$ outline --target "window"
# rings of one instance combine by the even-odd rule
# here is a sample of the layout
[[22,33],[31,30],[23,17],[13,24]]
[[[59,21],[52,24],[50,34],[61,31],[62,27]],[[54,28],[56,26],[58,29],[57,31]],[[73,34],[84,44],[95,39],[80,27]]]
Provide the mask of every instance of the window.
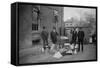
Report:
[[38,30],[38,24],[36,24],[32,23],[32,30],[36,30],[34,31]]

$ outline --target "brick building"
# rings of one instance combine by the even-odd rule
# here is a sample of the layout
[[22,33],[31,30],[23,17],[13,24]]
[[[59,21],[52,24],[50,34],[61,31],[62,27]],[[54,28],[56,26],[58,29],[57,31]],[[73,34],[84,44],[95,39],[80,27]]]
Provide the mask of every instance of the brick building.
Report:
[[[60,32],[60,30],[61,26],[65,25],[61,22],[63,22],[63,7],[48,6],[33,5],[19,5],[18,10],[19,8],[19,47],[20,49],[24,48],[28,48],[33,46],[32,41],[34,42],[35,41],[36,43],[36,39],[39,43],[41,41],[40,38],[41,40],[40,34],[43,26],[46,26],[47,27],[47,31],[50,32],[51,32],[53,26],[54,26],[56,27],[58,32]],[[55,13],[53,12],[57,11],[57,21],[55,21]]]

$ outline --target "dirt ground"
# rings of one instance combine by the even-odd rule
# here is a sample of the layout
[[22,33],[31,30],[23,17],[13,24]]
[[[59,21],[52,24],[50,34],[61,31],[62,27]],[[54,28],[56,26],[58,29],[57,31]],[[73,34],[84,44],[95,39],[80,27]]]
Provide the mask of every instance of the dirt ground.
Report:
[[42,47],[41,45],[40,45],[33,47],[25,49],[23,49],[19,52],[20,56],[19,58],[20,64],[29,63],[33,63],[48,62],[53,62],[66,61],[70,61],[85,60],[92,60],[96,59],[96,46],[92,44],[87,44],[89,45],[84,45],[84,51],[82,52],[78,52],[78,54],[72,55],[66,55],[62,57],[59,59],[57,59],[53,57],[54,53],[53,52],[45,53],[41,51]]

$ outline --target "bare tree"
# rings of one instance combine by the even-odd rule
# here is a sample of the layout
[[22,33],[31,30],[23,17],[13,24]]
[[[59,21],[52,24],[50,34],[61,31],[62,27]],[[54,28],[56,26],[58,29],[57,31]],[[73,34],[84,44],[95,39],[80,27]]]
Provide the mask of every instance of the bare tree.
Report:
[[89,13],[84,13],[85,19],[87,23],[89,26],[89,28],[91,32],[91,34],[94,34],[96,30],[96,18],[95,14]]

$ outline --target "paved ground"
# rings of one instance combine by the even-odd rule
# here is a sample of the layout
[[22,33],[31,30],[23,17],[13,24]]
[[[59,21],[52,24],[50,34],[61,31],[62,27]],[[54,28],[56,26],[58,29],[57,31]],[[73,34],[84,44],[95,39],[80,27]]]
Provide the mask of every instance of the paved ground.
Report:
[[20,62],[21,64],[26,63],[32,63],[45,62],[53,62],[58,61],[56,62],[61,61],[69,61],[82,60],[91,60],[96,59],[96,46],[92,44],[87,44],[89,45],[84,45],[84,52],[83,53],[81,52],[77,53],[79,54],[73,55],[67,55],[59,59],[57,59],[53,57],[54,53],[49,52],[51,53],[45,53],[41,52],[41,47],[43,46],[39,45],[38,46],[25,49],[23,49],[19,52],[20,54]]

